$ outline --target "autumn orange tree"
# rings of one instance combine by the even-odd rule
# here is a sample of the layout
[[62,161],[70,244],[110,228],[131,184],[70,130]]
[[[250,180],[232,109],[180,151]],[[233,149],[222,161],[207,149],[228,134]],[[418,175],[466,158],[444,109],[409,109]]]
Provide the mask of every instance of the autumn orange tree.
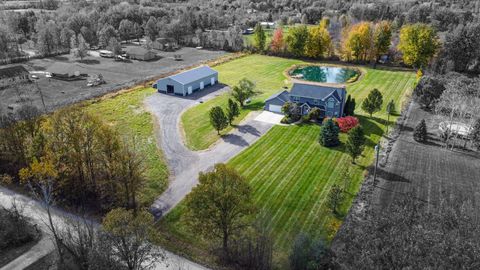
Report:
[[272,52],[277,54],[282,53],[284,52],[285,48],[285,43],[283,35],[283,28],[281,27],[277,27],[279,28],[276,28],[273,34],[272,40],[270,45],[271,49]]

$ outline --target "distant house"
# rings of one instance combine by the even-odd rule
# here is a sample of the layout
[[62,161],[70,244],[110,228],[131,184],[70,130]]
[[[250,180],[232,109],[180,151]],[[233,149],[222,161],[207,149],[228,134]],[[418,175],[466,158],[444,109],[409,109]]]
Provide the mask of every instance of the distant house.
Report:
[[151,60],[156,58],[156,54],[152,51],[144,48],[142,47],[128,47],[126,50],[126,54],[129,59],[132,59],[146,61]]
[[184,96],[192,94],[192,93],[203,89],[208,86],[215,85],[218,81],[218,72],[214,70],[207,66],[202,66],[181,73],[158,80],[153,86],[155,88],[162,93],[169,93]]
[[260,22],[260,25],[265,28],[270,29],[271,29],[275,28],[276,24],[275,22],[268,22],[264,21],[266,22]]
[[11,85],[15,83],[22,83],[29,82],[29,73],[23,66],[17,65],[19,66],[14,66],[0,69],[0,88],[2,88]]
[[172,39],[168,38],[157,38],[152,44],[153,49],[166,51],[173,50],[177,49],[178,46],[176,41]]
[[290,92],[285,90],[272,96],[265,101],[265,109],[272,112],[281,113],[282,106],[287,102],[297,103],[300,106],[302,115],[308,114],[311,109],[315,107],[319,108],[321,112],[321,117],[341,117],[343,114],[346,98],[346,91],[344,87],[336,87],[315,85],[311,84],[295,83]]

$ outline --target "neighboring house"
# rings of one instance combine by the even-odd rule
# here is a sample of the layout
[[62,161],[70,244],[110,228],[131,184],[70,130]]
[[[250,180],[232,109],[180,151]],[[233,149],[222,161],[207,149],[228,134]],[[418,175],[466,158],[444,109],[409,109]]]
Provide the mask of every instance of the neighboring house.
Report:
[[128,47],[126,50],[126,54],[129,59],[133,59],[145,61],[151,60],[156,58],[156,54],[153,51],[145,49],[146,48],[140,47]]
[[1,88],[17,83],[22,83],[29,82],[29,73],[24,67],[19,65],[20,66],[14,66],[0,69],[0,88]]
[[158,38],[153,42],[152,43],[152,47],[157,50],[165,50],[163,51],[173,50],[177,49],[178,45],[177,44],[173,39],[167,38]]
[[215,85],[218,81],[218,72],[214,70],[207,66],[202,66],[171,76],[164,78],[158,80],[153,86],[155,88],[160,92],[167,93],[184,96],[192,94],[194,92],[201,90],[210,85]]
[[265,110],[272,111],[272,112],[281,113],[282,106],[287,102],[297,103],[301,109],[301,113],[304,115],[308,114],[311,109],[315,107],[319,108],[321,112],[321,117],[342,117],[346,99],[346,91],[344,87],[336,87],[315,85],[311,84],[295,83],[290,92],[285,90],[272,96],[265,101]]

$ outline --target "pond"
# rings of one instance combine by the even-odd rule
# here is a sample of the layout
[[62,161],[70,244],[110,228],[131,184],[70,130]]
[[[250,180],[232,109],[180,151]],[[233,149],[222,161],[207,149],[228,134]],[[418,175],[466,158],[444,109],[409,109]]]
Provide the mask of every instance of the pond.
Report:
[[290,76],[293,78],[316,82],[327,83],[345,83],[352,78],[359,75],[359,72],[355,69],[339,67],[329,66],[319,66],[314,65],[310,66],[304,66],[296,68],[290,71]]

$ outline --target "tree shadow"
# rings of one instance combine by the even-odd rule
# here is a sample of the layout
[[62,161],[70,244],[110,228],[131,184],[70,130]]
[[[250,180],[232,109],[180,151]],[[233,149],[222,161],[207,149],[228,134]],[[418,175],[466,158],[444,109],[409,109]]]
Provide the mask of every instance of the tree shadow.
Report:
[[244,147],[249,145],[247,141],[240,136],[235,134],[227,134],[229,135],[225,135],[221,136],[221,137],[223,141],[230,144]]
[[56,61],[67,62],[69,61],[69,58],[64,56],[55,56],[51,57],[51,58]]
[[237,125],[237,130],[241,133],[248,133],[253,135],[257,137],[261,136],[261,133],[254,127],[250,125],[239,125],[238,127]]
[[85,59],[81,60],[77,60],[76,62],[89,65],[93,65],[100,64],[100,61],[95,59]]
[[[228,87],[228,85],[218,83],[212,86],[209,86],[201,90],[194,92],[190,95],[185,96],[177,95],[175,96],[182,99],[194,100],[197,100],[202,98],[208,95],[223,89],[226,87]],[[160,93],[168,95],[173,95],[171,94],[167,94],[163,92],[160,92]]]
[[377,173],[378,177],[386,181],[390,182],[394,182],[411,183],[411,180],[408,179],[400,175],[384,170],[378,167],[377,169]]

